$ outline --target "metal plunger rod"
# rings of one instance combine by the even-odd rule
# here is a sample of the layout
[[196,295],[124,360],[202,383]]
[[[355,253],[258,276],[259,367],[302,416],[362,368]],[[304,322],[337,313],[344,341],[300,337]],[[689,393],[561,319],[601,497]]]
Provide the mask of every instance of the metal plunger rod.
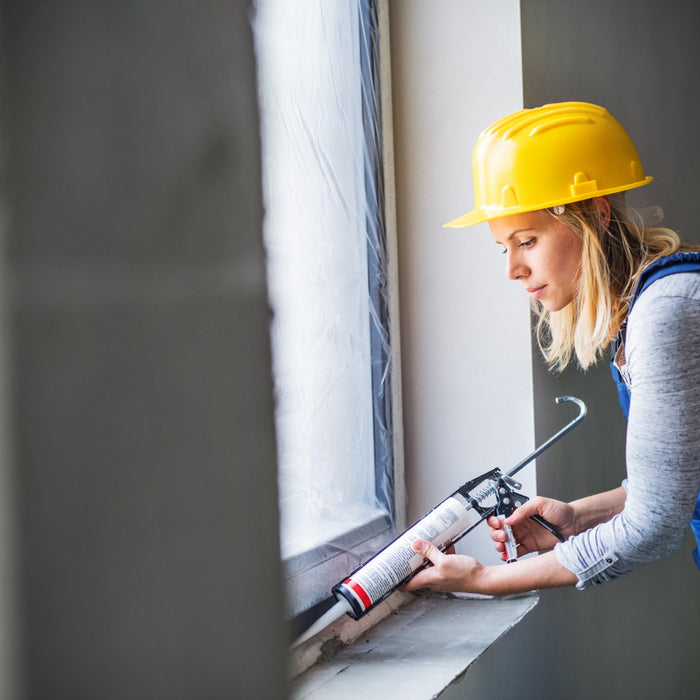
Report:
[[562,396],[555,399],[555,403],[569,402],[573,402],[577,404],[579,408],[579,414],[569,423],[545,442],[507,473],[507,477],[515,474],[566,434],[585,418],[587,411],[585,403],[581,400],[572,396]]

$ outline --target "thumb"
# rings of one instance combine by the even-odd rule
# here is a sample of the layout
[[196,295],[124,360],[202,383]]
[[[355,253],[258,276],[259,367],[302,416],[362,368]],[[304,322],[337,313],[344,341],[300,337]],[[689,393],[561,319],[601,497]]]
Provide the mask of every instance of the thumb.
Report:
[[515,509],[515,511],[505,519],[506,524],[511,525],[511,526],[519,523],[534,515],[539,514],[540,505],[538,496],[527,501],[522,505]]
[[445,556],[435,545],[428,541],[421,539],[416,539],[412,544],[412,548],[418,553],[422,555],[434,565]]

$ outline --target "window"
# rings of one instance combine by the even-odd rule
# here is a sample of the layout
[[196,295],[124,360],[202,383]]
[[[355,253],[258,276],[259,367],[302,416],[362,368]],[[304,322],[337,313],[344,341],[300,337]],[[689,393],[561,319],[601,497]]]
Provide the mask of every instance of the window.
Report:
[[282,553],[287,573],[289,615],[297,615],[329,597],[331,587],[389,539],[395,522],[391,338],[388,287],[388,259],[384,207],[376,9],[370,0],[326,2],[306,0],[257,0],[254,24],[258,65],[268,286],[273,317],[271,329],[275,393]]

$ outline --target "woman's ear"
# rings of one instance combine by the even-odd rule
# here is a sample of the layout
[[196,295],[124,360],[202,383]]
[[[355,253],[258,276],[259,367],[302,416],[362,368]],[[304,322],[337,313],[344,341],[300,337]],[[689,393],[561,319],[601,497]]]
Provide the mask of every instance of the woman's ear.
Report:
[[610,221],[611,215],[611,206],[609,201],[607,197],[596,197],[592,199],[594,204],[598,210],[606,229],[608,226]]

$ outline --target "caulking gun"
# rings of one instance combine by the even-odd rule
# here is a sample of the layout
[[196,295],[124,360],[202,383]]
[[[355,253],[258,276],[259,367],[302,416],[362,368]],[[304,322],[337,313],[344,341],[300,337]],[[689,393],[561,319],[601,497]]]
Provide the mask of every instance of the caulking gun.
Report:
[[[411,548],[416,539],[428,540],[444,552],[491,515],[505,519],[518,507],[527,501],[528,497],[518,492],[521,486],[513,476],[572,429],[585,418],[587,410],[583,401],[571,395],[555,398],[556,403],[572,402],[578,405],[580,411],[576,417],[505,474],[498,467],[468,481],[377,553],[331,589],[337,602],[298,638],[293,646],[300,645],[346,613],[356,621],[403,585],[419,571],[430,564]],[[515,540],[509,526],[503,525],[506,536],[506,559],[510,562],[517,560]],[[538,515],[531,517],[561,541],[565,540],[554,526]],[[472,524],[472,510],[478,515],[478,520]]]

